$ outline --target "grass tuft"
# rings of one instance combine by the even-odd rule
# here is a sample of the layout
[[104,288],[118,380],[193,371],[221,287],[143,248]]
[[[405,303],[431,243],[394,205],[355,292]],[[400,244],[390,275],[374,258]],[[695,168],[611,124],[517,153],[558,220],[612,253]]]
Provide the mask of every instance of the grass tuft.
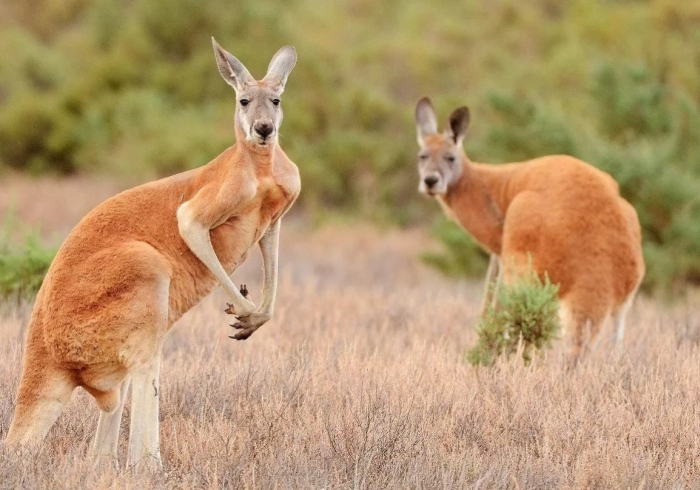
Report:
[[492,366],[501,355],[507,358],[522,349],[522,358],[527,366],[532,360],[533,352],[552,347],[552,342],[558,338],[561,326],[558,314],[559,301],[557,295],[559,286],[551,283],[546,275],[543,282],[536,273],[530,273],[511,285],[502,284],[497,292],[497,305],[488,309],[476,327],[479,342],[466,354],[470,364]]

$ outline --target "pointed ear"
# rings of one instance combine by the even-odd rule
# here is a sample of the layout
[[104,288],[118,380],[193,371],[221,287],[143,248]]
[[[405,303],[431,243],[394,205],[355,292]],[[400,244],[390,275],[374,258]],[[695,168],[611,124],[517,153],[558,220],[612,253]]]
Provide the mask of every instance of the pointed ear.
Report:
[[219,71],[226,82],[234,88],[237,92],[241,90],[247,82],[255,81],[244,65],[236,58],[221,47],[212,36],[212,42]]
[[428,97],[424,97],[418,101],[416,108],[415,115],[417,127],[418,141],[420,145],[426,136],[438,133],[437,124],[437,119],[435,111]]
[[262,81],[279,84],[278,89],[282,93],[288,77],[295,65],[297,58],[296,51],[293,46],[284,46],[278,50],[272,58],[268,67],[268,72]]
[[446,130],[446,134],[453,140],[456,145],[460,146],[463,140],[470,122],[470,113],[468,107],[463,106],[454,110],[449,119],[448,129]]

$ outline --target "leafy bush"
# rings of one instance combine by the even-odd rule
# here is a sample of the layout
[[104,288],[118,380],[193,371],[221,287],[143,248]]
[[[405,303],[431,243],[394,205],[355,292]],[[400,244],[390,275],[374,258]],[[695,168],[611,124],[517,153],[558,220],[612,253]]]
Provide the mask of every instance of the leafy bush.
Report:
[[0,298],[23,296],[29,296],[37,293],[56,253],[56,249],[44,246],[41,241],[38,233],[32,230],[22,230],[20,242],[12,241],[11,232],[16,230],[16,221],[8,216],[4,223],[0,235]]
[[561,327],[558,312],[558,285],[551,284],[547,276],[543,282],[535,273],[523,277],[512,285],[502,284],[496,293],[497,305],[488,309],[477,325],[478,343],[467,354],[468,361],[474,365],[492,366],[499,356],[509,357],[521,348],[524,362],[528,364],[532,359],[533,351],[551,347],[552,341],[556,339]]

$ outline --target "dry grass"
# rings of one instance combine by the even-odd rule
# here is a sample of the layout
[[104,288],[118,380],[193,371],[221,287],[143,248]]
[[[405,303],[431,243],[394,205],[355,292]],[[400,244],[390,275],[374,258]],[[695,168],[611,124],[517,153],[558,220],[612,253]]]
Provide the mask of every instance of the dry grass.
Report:
[[[428,245],[422,231],[382,233],[362,226],[333,226],[311,233],[298,221],[284,226],[280,289],[275,318],[245,342],[230,341],[223,296],[219,290],[179,321],[166,344],[161,379],[161,444],[165,471],[156,475],[113,471],[94,473],[89,458],[89,445],[97,419],[96,404],[77,389],[70,406],[50,432],[40,453],[19,459],[0,444],[0,488],[640,488],[700,488],[700,309],[686,305],[664,310],[650,301],[638,301],[631,314],[624,356],[616,356],[607,344],[572,372],[564,369],[563,345],[527,369],[516,360],[488,369],[476,369],[463,362],[464,351],[476,340],[471,328],[478,310],[480,285],[448,282],[421,267],[415,256]],[[4,305],[0,315],[0,439],[6,436],[20,370],[21,342],[31,305]],[[259,263],[254,259],[233,277],[252,286],[254,297],[259,298]],[[124,461],[128,415],[127,404],[120,450]]]

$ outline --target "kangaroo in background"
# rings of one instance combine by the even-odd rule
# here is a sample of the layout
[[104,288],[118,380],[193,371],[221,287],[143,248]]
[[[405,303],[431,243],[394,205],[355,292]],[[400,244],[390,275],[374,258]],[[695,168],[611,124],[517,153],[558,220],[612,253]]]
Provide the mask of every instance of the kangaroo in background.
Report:
[[[242,63],[212,40],[218,68],[224,79],[236,91],[235,130],[237,142],[205,166],[128,190],[115,196],[95,208],[74,229],[59,250],[39,291],[29,324],[21,378],[13,420],[7,438],[8,445],[38,445],[62,411],[77,385],[92,394],[101,410],[94,445],[96,463],[116,461],[120,422],[127,392],[131,383],[132,402],[128,457],[130,466],[141,462],[157,467],[161,465],[159,446],[159,373],[162,344],[173,323],[220,284],[232,301],[226,311],[236,316],[235,328],[241,330],[232,338],[244,340],[273,316],[278,272],[278,247],[281,219],[301,192],[298,169],[278,145],[279,128],[282,121],[281,95],[297,57],[294,47],[284,46],[273,56],[264,79],[256,81]],[[240,293],[229,277],[244,260],[255,243],[260,245],[265,270],[261,304],[258,308]]]
[[[608,174],[578,159],[565,155],[546,156],[523,162],[498,165],[481,164],[470,161],[462,146],[470,118],[468,107],[460,107],[454,110],[443,133],[438,132],[436,113],[429,99],[425,97],[418,102],[415,113],[420,147],[418,167],[420,176],[419,191],[437,199],[446,213],[474,237],[492,256],[486,284],[495,276],[500,264],[504,283],[511,283],[531,268],[540,275],[547,273],[552,283],[558,284],[564,328],[571,334],[571,358],[576,361],[596,338],[604,320],[611,314],[615,322],[617,345],[622,346],[626,317],[645,272],[641,243],[641,229],[636,211],[620,194],[617,182]],[[491,301],[487,296],[484,307]]]

